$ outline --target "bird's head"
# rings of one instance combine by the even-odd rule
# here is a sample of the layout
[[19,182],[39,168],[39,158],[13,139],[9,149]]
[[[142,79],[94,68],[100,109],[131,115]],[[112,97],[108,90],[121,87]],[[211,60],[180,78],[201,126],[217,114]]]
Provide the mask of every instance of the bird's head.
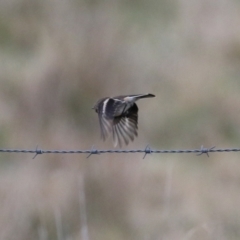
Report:
[[96,113],[98,113],[98,108],[95,104],[92,108],[94,110],[95,110]]

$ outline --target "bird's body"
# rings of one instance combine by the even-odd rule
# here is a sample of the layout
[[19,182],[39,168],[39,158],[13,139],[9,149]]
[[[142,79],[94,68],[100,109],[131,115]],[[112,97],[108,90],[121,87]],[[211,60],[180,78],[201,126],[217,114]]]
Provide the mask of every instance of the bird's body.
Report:
[[138,127],[138,108],[135,102],[142,98],[147,98],[156,97],[152,94],[137,94],[135,95],[126,95],[114,97],[110,98],[110,97],[103,98],[98,101],[93,108],[98,113],[102,139],[105,140],[109,133],[112,132],[113,136],[114,146],[116,146],[119,144],[120,148],[122,145],[122,141],[124,141],[126,145],[129,143],[129,140],[133,141],[136,136],[138,135],[137,131]]

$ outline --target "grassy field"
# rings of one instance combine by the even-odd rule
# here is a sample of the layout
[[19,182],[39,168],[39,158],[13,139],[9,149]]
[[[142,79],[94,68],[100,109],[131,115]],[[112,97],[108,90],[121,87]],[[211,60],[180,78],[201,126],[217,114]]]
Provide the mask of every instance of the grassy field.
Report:
[[[97,114],[91,109],[98,98],[123,94],[154,93],[155,98],[139,102],[139,137],[125,149],[144,149],[148,143],[153,149],[194,149],[204,147],[232,148],[240,146],[240,2],[231,0],[211,1],[158,0],[140,1],[107,0],[103,1],[65,0],[0,0],[0,148],[36,149],[34,148],[67,150],[88,149],[93,145],[98,149],[113,149],[111,139],[101,143]],[[108,154],[94,155],[87,159],[85,155],[42,154],[33,159],[31,154],[0,153],[0,240],[78,240],[118,240],[123,239],[136,240],[177,240],[240,239],[240,153],[211,153],[209,159],[206,155],[198,156],[191,154],[151,154],[142,159],[143,154]]]

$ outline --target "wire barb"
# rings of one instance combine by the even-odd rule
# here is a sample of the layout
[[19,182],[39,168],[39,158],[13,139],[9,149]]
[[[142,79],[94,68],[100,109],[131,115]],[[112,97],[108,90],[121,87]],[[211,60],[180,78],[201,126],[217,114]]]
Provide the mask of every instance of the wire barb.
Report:
[[143,157],[144,160],[147,154],[151,154],[152,152],[152,150],[148,144],[145,149],[145,153]]
[[90,153],[87,157],[88,159],[91,155],[96,154],[100,154],[100,153],[96,148],[95,150],[94,145],[92,145],[90,152]]
[[211,152],[211,150],[215,148],[215,146],[210,148],[205,148],[204,149],[203,144],[200,149],[200,153],[197,154],[197,156],[199,156],[203,154],[206,154],[209,158],[209,152]]
[[33,158],[34,159],[37,155],[42,154],[90,154],[86,157],[88,158],[93,154],[100,154],[104,153],[105,154],[110,153],[108,154],[119,153],[142,153],[144,154],[143,159],[145,158],[147,154],[157,153],[160,154],[181,154],[186,153],[191,154],[193,153],[198,155],[206,154],[209,158],[209,153],[211,152],[212,153],[216,152],[220,153],[227,152],[240,152],[240,148],[227,148],[223,149],[223,148],[216,149],[215,146],[210,148],[206,148],[202,145],[200,149],[188,149],[166,150],[154,149],[156,150],[151,149],[149,145],[147,145],[145,149],[140,149],[120,150],[122,149],[116,150],[118,149],[99,150],[95,149],[93,145],[90,150],[46,150],[38,149],[38,145],[35,150],[31,149],[0,149],[0,153],[28,153],[35,154]]
[[40,154],[43,154],[43,151],[40,149],[38,149],[38,145],[37,145],[35,150],[35,154],[33,158],[31,159],[35,159],[36,156]]

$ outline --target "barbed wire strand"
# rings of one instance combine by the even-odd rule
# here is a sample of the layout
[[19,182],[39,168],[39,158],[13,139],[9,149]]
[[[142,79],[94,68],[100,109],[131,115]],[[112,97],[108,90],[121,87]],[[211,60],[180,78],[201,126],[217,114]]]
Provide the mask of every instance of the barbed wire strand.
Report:
[[104,150],[100,150],[96,149],[93,144],[90,150],[47,150],[39,149],[38,146],[34,150],[20,149],[0,149],[0,153],[34,153],[33,159],[37,156],[41,154],[88,154],[87,157],[88,158],[92,155],[110,153],[144,153],[143,160],[146,156],[146,155],[155,153],[162,154],[167,153],[171,154],[176,153],[180,154],[183,153],[197,153],[197,157],[198,156],[205,154],[209,157],[209,153],[213,153],[216,152],[220,153],[225,152],[239,152],[240,148],[234,148],[216,149],[215,146],[210,148],[206,148],[202,145],[200,149],[186,149],[180,150],[182,149],[176,150],[156,150],[152,149],[148,144],[145,149],[128,150],[114,149]]

